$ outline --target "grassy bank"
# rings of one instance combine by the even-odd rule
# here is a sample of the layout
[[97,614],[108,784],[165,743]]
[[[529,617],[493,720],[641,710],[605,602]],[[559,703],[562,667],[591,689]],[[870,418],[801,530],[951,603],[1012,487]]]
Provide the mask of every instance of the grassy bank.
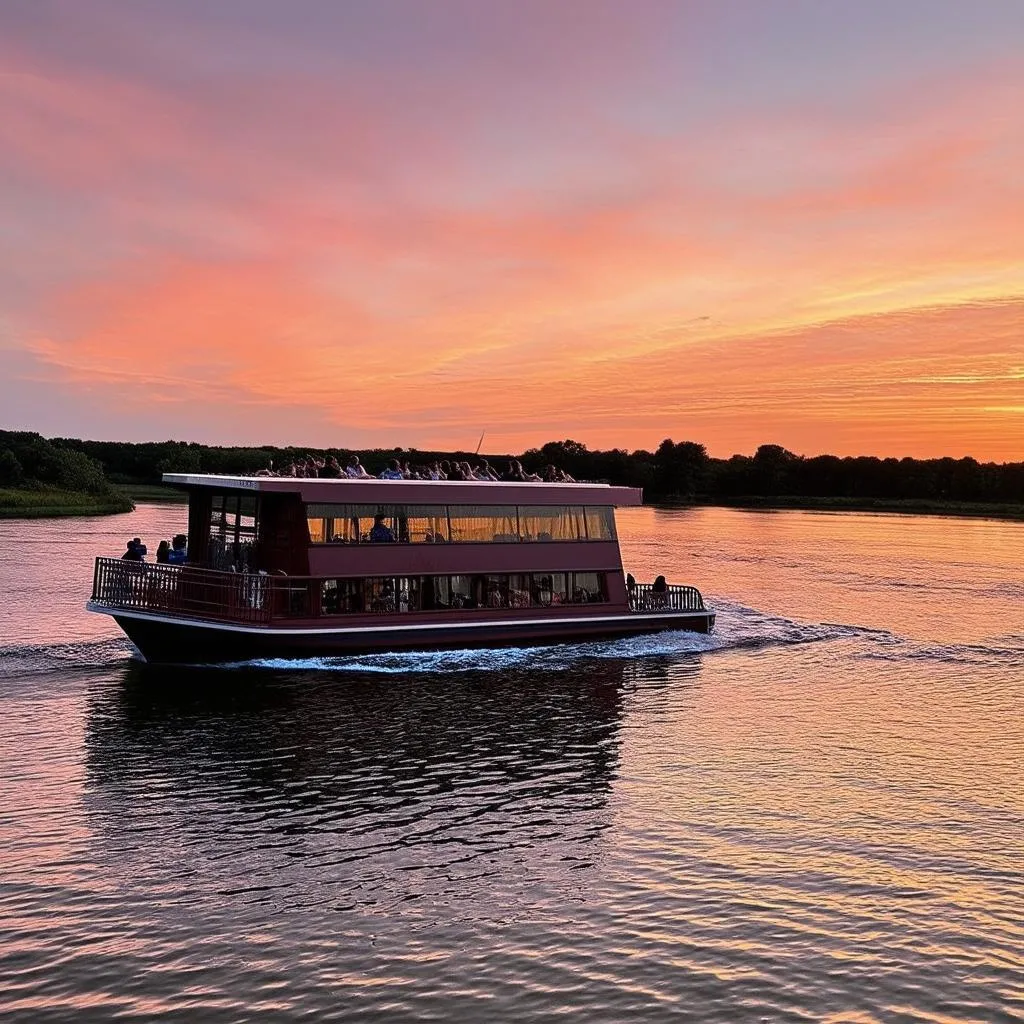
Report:
[[1024,504],[1008,503],[961,502],[924,499],[883,499],[834,497],[780,496],[771,497],[749,496],[745,497],[711,499],[679,503],[685,505],[702,505],[746,509],[828,511],[835,512],[850,511],[937,515],[955,517],[977,517],[1024,521]]
[[66,516],[82,516],[116,514],[133,511],[134,503],[127,496],[115,493],[102,497],[81,492],[52,489],[16,489],[0,488],[0,518],[32,518]]
[[136,502],[159,502],[187,504],[188,496],[186,492],[178,489],[158,484],[114,483],[113,488],[116,493]]

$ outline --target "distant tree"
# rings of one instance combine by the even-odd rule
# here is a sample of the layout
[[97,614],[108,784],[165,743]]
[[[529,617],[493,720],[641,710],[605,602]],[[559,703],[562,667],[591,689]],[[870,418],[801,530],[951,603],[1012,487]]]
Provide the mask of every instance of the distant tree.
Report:
[[701,444],[689,441],[675,443],[670,439],[664,439],[654,456],[656,486],[659,493],[665,496],[691,497],[704,489],[706,482],[709,460],[705,447]]
[[18,486],[24,479],[24,472],[21,464],[10,448],[2,448],[0,452],[0,486]]
[[759,447],[755,453],[752,464],[753,484],[755,489],[753,493],[766,496],[785,495],[792,493],[792,485],[795,468],[800,458],[781,446],[773,444],[766,444]]

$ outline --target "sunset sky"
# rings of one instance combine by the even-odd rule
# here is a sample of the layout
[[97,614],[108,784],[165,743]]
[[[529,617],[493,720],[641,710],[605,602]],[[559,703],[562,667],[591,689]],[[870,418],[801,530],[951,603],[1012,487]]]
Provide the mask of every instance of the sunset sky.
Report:
[[802,454],[967,455],[995,461],[1024,460],[1024,0],[276,0],[34,0],[0,5],[0,427],[87,438],[354,447],[466,447],[511,452],[565,437],[596,447],[655,448],[663,438],[701,441],[718,457],[776,442]]

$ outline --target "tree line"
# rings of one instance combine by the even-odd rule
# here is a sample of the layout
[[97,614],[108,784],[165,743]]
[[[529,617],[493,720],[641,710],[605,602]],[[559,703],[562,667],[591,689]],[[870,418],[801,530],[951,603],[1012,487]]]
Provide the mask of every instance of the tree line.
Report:
[[[751,498],[837,498],[857,500],[924,500],[940,502],[1024,503],[1024,463],[980,463],[973,458],[903,459],[874,457],[800,456],[774,444],[761,445],[752,456],[735,455],[728,459],[711,458],[700,442],[664,440],[655,451],[615,449],[594,451],[574,440],[554,441],[518,454],[485,454],[499,470],[514,456],[532,473],[552,463],[577,478],[643,488],[648,500],[733,501]],[[473,453],[408,449],[352,449],[296,447],[221,447],[174,441],[134,443],[55,438],[46,440],[36,433],[0,431],[0,486],[49,486],[105,494],[111,483],[159,483],[164,472],[252,474],[273,462],[277,467],[311,454],[323,459],[332,455],[342,461],[356,453],[371,474],[379,473],[393,457],[419,464],[445,459],[473,460]]]
[[51,488],[105,497],[111,494],[112,489],[101,461],[62,439],[48,440],[33,432],[0,431],[0,487],[35,489]]

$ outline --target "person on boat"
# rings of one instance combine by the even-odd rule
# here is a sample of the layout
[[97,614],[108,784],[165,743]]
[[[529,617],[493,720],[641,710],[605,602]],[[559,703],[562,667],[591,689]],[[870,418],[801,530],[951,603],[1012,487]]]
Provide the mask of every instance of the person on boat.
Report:
[[533,473],[527,473],[522,466],[520,461],[514,459],[510,461],[507,479],[514,481],[527,482],[539,482],[541,477]]
[[484,459],[476,471],[478,479],[494,481],[499,481],[501,476],[490,466],[488,461]]
[[168,564],[169,562],[170,545],[167,540],[161,540],[157,549],[155,558],[157,564]]
[[370,475],[361,464],[358,455],[353,454],[349,460],[345,468],[345,475],[350,478],[369,479]]
[[121,557],[123,560],[139,562],[144,562],[147,551],[146,546],[142,544],[141,539],[136,537],[127,542],[126,550]]
[[392,480],[402,480],[404,477],[400,462],[396,459],[392,459],[387,466],[379,475],[379,479]]
[[187,561],[187,536],[184,534],[178,534],[172,540],[172,544],[171,549],[168,554],[168,564],[185,564]]
[[656,608],[664,608],[668,606],[668,587],[666,579],[664,575],[659,575],[655,579],[652,585],[651,592],[651,598],[652,606]]
[[370,542],[387,543],[395,543],[395,538],[394,533],[385,523],[385,513],[377,513],[374,518],[374,524],[369,534],[369,538]]
[[322,478],[339,478],[345,475],[343,470],[335,456],[332,455],[327,459],[322,468],[318,471],[318,476]]

